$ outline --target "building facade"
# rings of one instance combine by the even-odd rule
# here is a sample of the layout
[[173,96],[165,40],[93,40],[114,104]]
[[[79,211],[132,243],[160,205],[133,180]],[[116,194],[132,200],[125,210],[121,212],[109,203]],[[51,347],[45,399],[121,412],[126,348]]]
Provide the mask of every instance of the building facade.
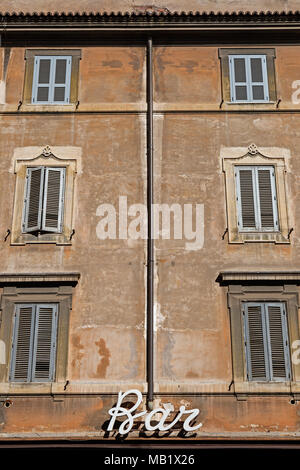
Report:
[[[103,11],[87,13],[81,5],[71,13],[37,12],[36,5],[22,12],[17,2],[1,15],[0,94],[0,208],[0,278],[1,302],[0,353],[0,440],[83,438],[114,441],[120,423],[106,430],[120,391],[138,390],[144,395],[139,411],[169,410],[165,425],[175,419],[181,407],[200,410],[192,432],[185,429],[181,418],[167,436],[173,439],[299,439],[300,358],[299,302],[300,260],[298,228],[300,160],[298,148],[300,113],[299,11],[281,11],[280,3],[258,7],[265,12],[241,12],[241,2],[221,2],[212,13],[199,13],[194,5],[179,14],[171,1],[161,6],[136,7],[116,13]],[[126,439],[160,438],[165,432],[153,428],[163,413],[152,414],[152,430],[145,429],[144,417],[137,418]],[[155,225],[161,211],[161,227]]]

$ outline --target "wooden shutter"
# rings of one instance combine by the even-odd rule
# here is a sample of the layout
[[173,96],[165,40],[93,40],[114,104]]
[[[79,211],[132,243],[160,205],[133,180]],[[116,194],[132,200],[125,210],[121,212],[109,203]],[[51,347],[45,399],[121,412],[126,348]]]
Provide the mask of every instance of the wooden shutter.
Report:
[[248,94],[249,94],[248,86],[247,81],[247,62],[245,56],[229,56],[230,73],[231,93],[231,100],[235,102],[247,102],[249,98]]
[[229,58],[230,85],[231,91],[231,101],[243,103],[252,102],[269,102],[268,83],[266,57],[265,55],[254,55],[246,54],[244,55],[230,55]]
[[17,305],[14,320],[14,331],[12,347],[12,355],[11,364],[10,381],[25,382],[30,381],[32,364],[32,363],[34,320],[34,305]]
[[35,56],[32,92],[32,104],[66,104],[70,102],[70,92],[71,72],[72,56]]
[[249,65],[250,91],[251,100],[255,102],[256,101],[269,101],[268,90],[267,70],[266,63],[266,56],[248,56]]
[[266,332],[264,320],[262,313],[262,308],[260,304],[254,304],[250,303],[245,305],[244,315],[246,355],[247,361],[247,372],[249,380],[262,380],[264,381],[268,379],[268,370],[266,362],[267,357],[266,342]]
[[279,303],[277,304],[266,304],[266,315],[268,330],[269,357],[270,365],[270,379],[273,380],[279,379],[284,380],[290,379],[290,369],[289,348],[287,324],[287,320],[284,305]]
[[49,232],[61,232],[62,230],[64,199],[65,175],[65,168],[55,168],[45,167],[45,187],[44,191],[43,214],[42,229]]
[[72,57],[56,57],[55,60],[54,86],[53,95],[53,103],[69,103],[70,87],[71,63]]
[[244,169],[237,169],[238,174],[237,172],[236,176],[238,177],[237,183],[238,195],[239,219],[239,229],[255,229],[257,226],[256,218],[254,184],[253,169],[249,168]]
[[236,167],[235,171],[237,195],[238,226],[240,231],[278,231],[279,229],[276,191],[275,172],[274,167],[270,166],[247,166],[243,167]]
[[257,167],[257,179],[259,198],[260,214],[260,225],[262,229],[278,230],[277,207],[276,195],[275,186],[275,179],[274,168],[272,167],[266,168],[268,167],[261,168]]
[[27,168],[27,172],[26,179],[27,180],[26,187],[24,204],[23,227],[23,232],[31,232],[39,230],[41,227],[42,201],[43,188],[44,174],[44,167],[37,167],[35,168]]
[[36,382],[45,381],[52,381],[54,376],[55,366],[56,339],[57,325],[57,306],[49,304],[41,304],[36,307],[35,333],[34,342],[33,360],[32,371],[32,381]]
[[245,344],[248,380],[261,381],[283,381],[291,379],[287,318],[284,303],[245,303],[244,309]]
[[41,104],[50,102],[51,86],[52,66],[52,62],[51,57],[36,56],[34,62],[33,88],[32,89],[32,103],[37,104],[41,103]]

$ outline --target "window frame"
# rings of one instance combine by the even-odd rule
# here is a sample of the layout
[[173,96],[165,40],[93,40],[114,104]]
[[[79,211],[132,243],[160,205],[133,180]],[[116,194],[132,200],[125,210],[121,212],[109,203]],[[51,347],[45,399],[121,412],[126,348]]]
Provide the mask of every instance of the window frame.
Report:
[[[20,111],[22,111],[23,106],[33,111],[44,110],[48,105],[50,110],[57,109],[65,109],[68,107],[74,106],[78,103],[79,73],[79,65],[81,58],[81,49],[40,49],[26,49],[25,54],[25,70],[23,94],[22,106],[21,106]],[[32,103],[33,95],[33,88],[35,76],[35,57],[43,58],[48,56],[57,58],[66,57],[71,57],[71,66],[69,90],[69,103],[57,102],[52,104],[48,102],[42,103],[43,102]]]
[[[276,148],[257,148],[255,144],[251,144],[248,148],[240,147],[222,147],[221,152],[222,167],[225,178],[224,184],[225,198],[225,212],[227,217],[228,239],[228,243],[239,244],[249,242],[272,242],[278,244],[290,244],[291,240],[289,236],[290,230],[287,201],[288,201],[288,188],[286,184],[286,175],[288,167],[286,161],[290,155],[290,151],[286,149]],[[261,167],[274,166],[278,215],[277,213],[279,231],[240,231],[238,223],[238,212],[235,167],[259,166]]]
[[[72,59],[71,55],[62,56],[48,55],[36,55],[34,59],[34,66],[32,88],[31,104],[44,105],[60,105],[69,104],[70,100],[70,87],[71,79]],[[56,66],[57,60],[66,59],[66,72],[65,83],[58,86],[65,88],[65,99],[62,101],[54,101],[55,88],[57,87],[55,80]],[[49,81],[47,84],[42,84],[38,82],[40,69],[40,61],[46,59],[50,60],[50,64]],[[46,88],[47,86],[49,89],[48,100],[46,101],[37,100],[38,88]]]
[[[4,345],[5,357],[5,363],[0,363],[0,393],[11,394],[29,394],[36,393],[49,394],[56,391],[60,392],[64,392],[64,386],[67,379],[68,365],[70,315],[72,308],[72,300],[76,286],[80,277],[80,273],[71,273],[55,274],[43,273],[41,274],[24,274],[2,275],[0,281],[0,286],[2,290],[0,306],[2,320],[0,327],[0,339]],[[53,381],[43,382],[11,382],[9,379],[12,351],[11,344],[12,344],[15,308],[16,304],[54,304],[58,305],[58,320],[56,344],[55,373]]]
[[[75,209],[74,200],[76,196],[76,177],[78,164],[81,154],[81,149],[77,147],[70,148],[64,147],[55,147],[51,148],[47,146],[43,150],[43,147],[20,148],[16,149],[15,170],[16,177],[14,201],[12,217],[12,224],[11,237],[10,241],[11,245],[23,245],[31,243],[54,243],[58,245],[72,245],[72,235],[74,229]],[[64,204],[62,215],[62,228],[61,232],[54,231],[40,232],[23,232],[24,214],[24,200],[26,188],[26,181],[27,167],[41,167],[65,169]],[[29,156],[24,159],[25,154]]]
[[[231,95],[230,93],[232,103],[268,103],[269,101],[268,73],[267,68],[267,62],[265,54],[237,54],[228,56],[229,64],[229,71],[230,87]],[[251,63],[251,59],[255,59],[258,58],[261,60],[263,81],[261,82],[255,82],[252,80]],[[235,79],[235,74],[234,61],[237,59],[243,59],[245,62],[246,82],[237,82]],[[240,100],[236,99],[236,86],[246,86],[248,99],[244,100]],[[264,94],[264,99],[260,100],[253,98],[253,92],[252,87],[256,85],[263,86]]]
[[[276,53],[275,48],[250,48],[245,47],[241,48],[218,48],[218,55],[220,60],[221,74],[221,79],[222,101],[220,105],[221,109],[231,109],[240,107],[242,109],[249,109],[251,110],[256,106],[260,108],[263,107],[274,109],[276,108],[277,100],[276,80],[275,69],[275,63]],[[266,56],[266,62],[267,78],[268,94],[269,98],[268,101],[248,101],[244,102],[240,101],[232,101],[232,96],[230,74],[230,69],[229,56],[249,56]]]
[[243,304],[246,302],[263,303],[284,303],[286,307],[288,332],[289,350],[291,360],[293,355],[293,350],[299,343],[299,321],[298,317],[299,303],[299,289],[296,283],[300,281],[296,278],[293,281],[293,273],[289,274],[285,272],[267,273],[269,272],[241,272],[231,272],[229,273],[220,273],[218,277],[221,286],[227,287],[227,296],[228,308],[230,316],[230,328],[232,359],[233,388],[238,398],[243,399],[249,394],[254,394],[269,393],[273,394],[282,393],[287,394],[300,392],[300,361],[290,361],[291,376],[289,380],[285,381],[249,381],[247,377],[247,360],[245,350],[243,311]]

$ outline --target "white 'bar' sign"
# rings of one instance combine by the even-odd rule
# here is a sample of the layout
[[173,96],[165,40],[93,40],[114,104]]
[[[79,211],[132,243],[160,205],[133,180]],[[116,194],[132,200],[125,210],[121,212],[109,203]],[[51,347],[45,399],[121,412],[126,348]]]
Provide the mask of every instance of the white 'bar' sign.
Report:
[[[108,412],[112,417],[110,420],[107,430],[111,432],[114,428],[116,418],[124,416],[128,418],[123,421],[119,428],[119,433],[122,435],[127,434],[132,428],[135,419],[145,415],[145,426],[146,430],[151,431],[159,430],[160,431],[168,431],[185,415],[190,415],[185,418],[183,425],[183,429],[186,431],[194,431],[198,429],[202,426],[202,422],[192,427],[190,424],[199,414],[199,409],[186,410],[184,406],[180,406],[178,414],[171,423],[165,425],[165,422],[169,415],[172,409],[161,408],[161,407],[154,409],[150,412],[144,411],[134,414],[133,413],[140,405],[143,399],[142,394],[139,390],[133,389],[126,392],[119,392],[118,399],[116,407],[111,408]],[[128,409],[121,406],[124,398],[129,395],[136,395],[136,402],[132,407]],[[151,421],[157,413],[162,415],[159,421],[152,425]]]

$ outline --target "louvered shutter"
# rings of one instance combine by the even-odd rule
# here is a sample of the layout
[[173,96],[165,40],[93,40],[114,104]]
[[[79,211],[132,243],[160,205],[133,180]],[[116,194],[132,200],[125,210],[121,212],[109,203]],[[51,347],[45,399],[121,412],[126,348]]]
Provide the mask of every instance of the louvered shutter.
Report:
[[266,339],[266,330],[261,304],[249,304],[244,305],[244,312],[245,340],[247,364],[247,372],[249,380],[260,380],[264,381],[268,379],[268,367],[266,362],[267,358]]
[[55,368],[56,339],[57,325],[57,306],[49,304],[39,304],[36,309],[35,335],[34,342],[33,360],[32,371],[32,381],[36,382],[45,381],[52,381],[54,376]]
[[290,380],[290,368],[289,349],[287,325],[287,321],[285,309],[283,304],[266,304],[266,315],[268,330],[269,357],[270,365],[270,376],[271,380],[281,379],[282,380]]
[[257,226],[256,218],[256,214],[254,184],[254,174],[253,169],[247,168],[243,169],[237,169],[238,173],[236,175],[238,178],[238,200],[240,212],[239,217],[239,223],[240,229],[255,229]]
[[251,72],[250,83],[251,97],[253,101],[269,101],[268,90],[267,76],[266,61],[266,56],[249,56],[250,74]]
[[34,327],[34,305],[17,305],[14,320],[14,331],[12,347],[12,353],[10,377],[10,381],[21,382],[25,382],[30,381],[32,364],[33,341],[34,333],[33,335]]
[[51,87],[52,63],[51,57],[35,57],[35,64],[33,81],[32,100],[33,103],[48,103],[50,99]]
[[262,229],[278,230],[277,208],[277,204],[275,190],[275,182],[274,167],[264,168],[263,169],[257,168],[257,178],[259,197],[259,205],[260,225]]
[[72,56],[36,56],[34,63],[34,70],[32,92],[32,104],[66,104],[70,102],[70,92],[71,72]]
[[229,58],[230,83],[231,89],[231,102],[265,102],[269,101],[268,90],[268,83],[266,59],[266,55],[250,55],[230,55]]
[[232,92],[232,101],[246,101],[249,99],[248,95],[247,72],[247,66],[246,57],[239,56],[241,57],[233,57],[229,59],[231,67],[230,68],[231,72]]
[[27,168],[26,182],[26,187],[24,204],[23,223],[23,232],[31,232],[39,230],[41,226],[42,206],[43,183],[44,179],[44,167],[37,167],[35,168]]
[[55,68],[54,83],[53,98],[53,102],[57,103],[61,102],[64,103],[68,103],[69,101],[70,73],[71,71],[71,57],[56,57],[55,60]]
[[44,191],[43,214],[42,229],[49,232],[62,232],[64,198],[65,178],[65,168],[55,168],[45,167],[45,184]]

